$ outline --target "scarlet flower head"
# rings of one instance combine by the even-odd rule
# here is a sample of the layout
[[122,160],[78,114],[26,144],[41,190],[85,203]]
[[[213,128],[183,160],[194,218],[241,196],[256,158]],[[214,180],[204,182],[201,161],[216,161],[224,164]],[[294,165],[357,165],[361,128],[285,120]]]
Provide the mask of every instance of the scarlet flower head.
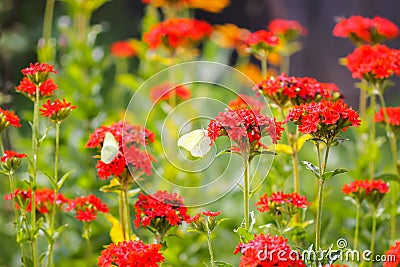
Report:
[[191,92],[186,86],[182,85],[173,85],[168,82],[167,82],[160,84],[152,88],[150,92],[150,97],[152,101],[156,103],[159,102],[163,101],[167,101],[175,97],[178,103],[182,101],[182,100],[189,99],[191,96]]
[[209,235],[218,225],[221,221],[219,221],[215,218],[221,214],[221,211],[214,212],[210,211],[204,211],[199,213],[185,221],[188,223],[191,223],[194,228],[195,229],[200,232],[204,234]]
[[396,49],[392,49],[384,45],[376,45],[372,46],[368,45],[363,45],[358,47],[350,54],[345,58],[345,62],[346,66],[352,74],[352,77],[360,79],[364,78],[369,82],[374,83],[379,80],[387,79],[394,75],[400,76],[400,50]]
[[253,53],[258,54],[263,54],[267,52],[271,52],[279,43],[279,38],[276,36],[271,32],[264,30],[260,30],[253,33],[250,33],[247,37],[245,41],[247,45],[251,50]]
[[330,145],[335,144],[340,133],[347,130],[349,126],[358,127],[360,123],[359,117],[357,112],[347,106],[347,104],[342,101],[333,102],[324,100],[320,102],[312,102],[308,104],[303,104],[299,106],[295,106],[289,113],[285,121],[292,121],[297,125],[300,132],[304,134],[311,134],[313,137]]
[[119,151],[112,161],[110,163],[106,163],[99,160],[96,165],[98,177],[102,179],[107,179],[111,176],[117,177],[125,182],[129,175],[128,167],[137,172],[133,175],[139,175],[143,172],[147,175],[152,175],[152,164],[155,160],[153,156],[149,153],[139,149],[155,141],[155,137],[154,133],[142,126],[136,125],[132,125],[126,122],[121,121],[108,126],[102,126],[94,131],[89,137],[89,140],[84,147],[101,149],[107,132],[111,133],[114,137],[119,147]]
[[[35,190],[35,206],[36,210],[42,214],[46,214],[49,213],[54,202],[55,201],[57,208],[61,208],[64,204],[68,204],[69,200],[62,193],[58,193],[56,198],[53,190],[48,188],[43,188]],[[17,188],[14,192],[7,195],[5,197],[6,200],[10,200],[14,198],[16,199],[17,207],[25,209],[25,211],[30,212],[32,209],[32,201],[31,203],[32,195],[32,190],[24,190]]]
[[21,163],[21,159],[27,157],[27,155],[25,154],[18,153],[12,150],[6,150],[1,158],[2,166],[4,170],[11,173],[15,172],[18,167],[19,167]]
[[125,267],[142,266],[155,267],[159,266],[158,263],[164,262],[164,258],[160,251],[163,245],[159,244],[146,244],[141,241],[134,241],[130,240],[128,241],[123,241],[116,244],[111,244],[104,249],[101,254],[98,258],[98,266],[103,267],[108,267],[112,266]]
[[377,16],[371,19],[366,17],[358,16],[352,16],[348,18],[340,18],[338,22],[335,26],[333,30],[333,35],[337,37],[347,38],[357,45],[361,45],[363,43],[375,44],[380,43],[383,41],[396,38],[399,34],[399,30],[397,26],[392,22],[388,19]]
[[313,78],[307,77],[300,77],[288,76],[284,73],[275,77],[273,76],[260,82],[252,89],[260,92],[274,102],[278,107],[284,108],[293,105],[298,105],[313,102],[318,102],[322,100],[330,100],[335,101],[341,98],[341,94],[337,86],[332,83],[322,83]]
[[137,52],[134,46],[131,42],[127,41],[118,41],[111,44],[110,51],[112,55],[118,58],[127,58],[135,56]]
[[384,123],[388,122],[391,125],[395,135],[399,135],[400,133],[400,107],[387,107],[385,108],[380,108],[374,117],[374,122]]
[[137,201],[134,206],[134,210],[136,214],[134,222],[136,228],[141,226],[145,227],[149,227],[152,231],[156,233],[156,238],[159,243],[163,243],[166,232],[172,227],[180,225],[184,221],[190,220],[190,217],[187,213],[187,208],[184,204],[182,197],[175,193],[169,193],[165,191],[158,191],[151,195],[145,195],[141,193],[140,194]]
[[170,19],[159,23],[150,28],[150,30],[144,34],[143,38],[144,42],[148,44],[151,49],[156,49],[162,46],[167,48],[174,49],[180,47],[194,46],[202,40],[210,36],[212,32],[212,26],[204,21],[194,19],[184,18],[178,18],[176,19]]
[[21,127],[20,120],[18,116],[12,111],[6,110],[2,110],[4,109],[0,108],[0,133],[4,130],[10,126],[17,127]]
[[54,70],[54,66],[46,63],[41,63],[37,62],[33,64],[31,63],[30,62],[30,66],[21,70],[21,73],[26,76],[34,83],[38,85],[45,81],[49,78],[50,73],[58,73]]
[[389,192],[389,188],[388,184],[380,179],[376,180],[371,180],[365,179],[367,180],[355,180],[349,184],[345,184],[342,188],[342,192],[347,195],[348,195],[354,199],[360,204],[363,200],[367,200],[369,204],[370,203],[377,206],[381,201],[385,195],[385,194]]
[[[242,253],[240,264],[239,263],[239,267],[247,267],[252,266],[256,267],[283,266],[301,267],[306,266],[300,258],[292,256],[298,253],[292,250],[287,243],[287,239],[283,237],[279,236],[272,236],[268,233],[267,235],[262,233],[254,235],[254,239],[245,244],[241,243],[235,248],[234,254]],[[273,253],[277,251],[281,253]]]
[[388,251],[386,251],[385,256],[386,254],[386,259],[393,259],[394,257],[394,260],[388,260],[383,263],[383,267],[394,267],[399,266],[400,262],[400,241],[397,241],[395,244],[390,247]]
[[77,106],[72,106],[72,104],[68,102],[64,99],[61,101],[58,99],[53,102],[52,104],[50,100],[49,100],[44,104],[40,110],[41,114],[41,116],[45,117],[49,117],[54,123],[62,122],[64,119],[68,117],[71,111],[72,110],[77,108]]
[[281,191],[272,193],[269,197],[268,194],[266,194],[260,198],[259,202],[256,203],[256,206],[259,206],[258,210],[262,212],[268,212],[273,216],[277,215],[281,215],[282,213],[286,213],[287,215],[292,216],[297,213],[302,209],[312,204],[307,201],[306,197],[302,196],[295,192],[294,193],[286,194]]
[[47,78],[49,79],[43,81],[38,85],[35,84],[30,78],[26,77],[24,77],[20,82],[19,86],[16,87],[16,90],[26,95],[30,98],[33,99],[33,98],[36,94],[37,85],[39,90],[38,90],[41,97],[47,97],[52,95],[54,91],[58,89],[57,85],[54,82],[51,78]]
[[98,212],[106,213],[108,212],[108,208],[106,204],[102,203],[101,199],[92,194],[88,195],[90,196],[85,196],[77,197],[69,203],[67,210],[68,211],[74,210],[76,214],[75,218],[76,218],[80,221],[87,222],[91,222],[92,220],[96,220]]
[[307,29],[302,26],[299,22],[295,20],[279,19],[274,19],[269,23],[267,28],[273,33],[278,36],[283,40],[287,42],[290,42],[296,40],[299,35],[303,35],[307,34]]

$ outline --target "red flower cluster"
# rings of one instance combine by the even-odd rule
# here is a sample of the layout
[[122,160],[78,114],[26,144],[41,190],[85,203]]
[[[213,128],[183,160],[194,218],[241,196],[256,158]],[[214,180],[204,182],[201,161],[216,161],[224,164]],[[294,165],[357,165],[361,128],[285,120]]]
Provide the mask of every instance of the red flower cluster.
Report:
[[113,56],[120,58],[126,58],[135,56],[137,52],[135,48],[131,42],[127,41],[119,41],[113,43],[110,48],[110,51]]
[[400,50],[396,49],[392,49],[384,45],[376,45],[372,46],[368,45],[364,45],[357,48],[350,54],[346,58],[346,65],[350,72],[352,73],[352,77],[361,79],[364,78],[372,82],[378,79],[386,79],[393,75],[400,76]]
[[12,111],[6,110],[2,110],[4,109],[0,108],[0,132],[10,126],[17,127],[21,127],[20,120],[18,116]]
[[53,102],[52,104],[50,100],[49,100],[44,104],[40,110],[41,114],[41,116],[45,117],[49,117],[52,121],[56,122],[60,122],[62,121],[70,114],[71,110],[78,108],[76,107],[78,106],[73,106],[68,102],[64,99],[61,101],[58,99]]
[[374,120],[376,122],[386,122],[385,114],[384,113],[386,112],[388,119],[389,124],[393,125],[394,126],[400,126],[400,107],[388,107],[384,109],[382,108],[381,107],[375,115]]
[[373,18],[368,18],[360,16],[352,16],[348,18],[342,18],[335,26],[333,30],[333,35],[337,37],[348,38],[357,44],[360,44],[364,42],[373,44],[382,42],[387,39],[391,39],[396,38],[399,34],[399,30],[397,26],[392,22],[385,18],[377,16]]
[[[216,118],[209,123],[207,131],[210,139],[213,143],[219,136],[229,136],[229,138],[237,143],[239,151],[246,151],[246,147],[247,140],[250,144],[250,151],[258,151],[260,147],[265,147],[265,145],[260,142],[261,137],[269,135],[273,142],[276,143],[280,139],[283,128],[280,122],[276,122],[276,120],[263,115],[257,109],[253,110],[239,106],[238,108],[229,108],[224,111],[226,112],[220,112]],[[245,104],[249,103],[247,99]],[[252,103],[256,103],[254,99]]]
[[133,241],[124,241],[117,244],[110,244],[107,248],[102,251],[98,259],[98,266],[103,267],[115,266],[122,267],[147,266],[145,267],[157,267],[159,263],[164,261],[164,257],[162,255],[160,251],[163,245],[159,244],[146,244],[141,241]]
[[400,241],[398,241],[392,246],[390,248],[386,253],[386,257],[388,260],[390,256],[391,260],[394,256],[394,262],[393,260],[389,261],[389,260],[384,262],[383,266],[386,267],[395,267],[400,265]]
[[188,99],[191,97],[191,92],[186,86],[182,85],[173,85],[167,82],[166,82],[152,88],[150,92],[150,97],[152,101],[156,103],[159,102],[163,101],[167,101],[175,96],[178,101]]
[[299,35],[303,35],[307,34],[307,30],[297,21],[296,20],[278,19],[274,19],[269,23],[267,28],[276,35],[282,36],[286,41],[291,41],[296,39]]
[[[239,267],[259,267],[282,266],[301,267],[306,266],[300,258],[300,254],[296,251],[292,250],[287,243],[287,239],[283,237],[279,236],[270,236],[270,234],[255,234],[254,239],[245,244],[240,243],[235,249],[234,254],[242,253],[242,255]],[[279,253],[275,252],[279,251]]]
[[198,213],[194,216],[186,220],[187,223],[192,223],[200,219],[201,215],[203,215],[207,217],[216,217],[221,214],[221,211],[214,212],[210,211],[204,211],[199,213]]
[[[55,199],[54,190],[46,188],[42,188],[44,189],[39,189],[35,191],[35,206],[37,211],[43,214],[49,213],[52,205],[53,205],[54,201],[59,208],[64,204],[68,204],[70,200],[66,198],[63,194],[59,193]],[[29,213],[32,209],[32,204],[31,200],[32,196],[32,190],[23,190],[18,188],[12,193],[8,194],[4,197],[6,200],[10,200],[15,197],[17,203],[23,204],[23,208]],[[18,207],[19,209],[19,204]]]
[[204,233],[202,234],[210,235],[211,232],[218,226],[218,222],[216,218],[216,217],[222,213],[219,211],[216,212],[208,211],[205,211],[198,213],[194,216],[185,221],[188,223],[192,223],[193,227],[198,231]]
[[281,191],[272,193],[270,197],[266,194],[260,198],[259,202],[256,203],[256,206],[259,206],[258,210],[262,212],[269,212],[274,215],[280,214],[284,212],[291,216],[298,212],[300,209],[305,208],[312,203],[308,202],[305,196],[302,196],[297,193],[286,194]]
[[347,104],[342,101],[331,102],[324,100],[320,102],[313,102],[294,107],[288,114],[286,121],[292,121],[297,124],[300,132],[304,134],[310,134],[315,138],[328,142],[332,142],[336,140],[341,131],[345,131],[350,126],[356,127],[360,125],[359,117],[357,112],[347,106]]
[[19,159],[27,157],[27,154],[24,154],[18,153],[12,150],[5,150],[3,156],[2,155],[1,160],[3,163],[7,161],[8,160],[15,158],[21,158]]
[[261,50],[265,50],[265,52],[269,52],[273,50],[279,43],[279,38],[272,33],[265,30],[260,30],[253,33],[250,33],[245,40],[245,42],[252,50],[253,51],[257,53]]
[[172,19],[161,22],[152,27],[149,31],[144,34],[143,38],[144,42],[148,44],[151,49],[156,49],[162,45],[164,45],[169,48],[174,48],[188,46],[196,43],[209,36],[212,32],[212,26],[206,22],[198,20],[186,18],[179,18],[177,19]]
[[1,158],[2,166],[3,170],[11,174],[15,172],[17,170],[21,163],[21,159],[27,157],[27,155],[18,153],[12,150],[6,150]]
[[119,145],[119,152],[113,160],[113,161],[107,164],[99,160],[96,166],[98,170],[98,176],[103,179],[106,179],[111,176],[120,177],[118,176],[125,174],[128,166],[132,166],[139,172],[143,171],[146,175],[152,175],[152,162],[155,160],[152,155],[139,149],[140,146],[144,146],[155,140],[154,133],[142,126],[131,125],[125,122],[121,121],[110,126],[102,126],[94,131],[90,136],[86,146],[88,148],[102,148],[106,133],[109,132],[114,136]]
[[67,211],[75,210],[76,215],[75,218],[76,218],[80,221],[87,222],[91,222],[92,220],[96,220],[98,212],[100,212],[107,213],[108,211],[106,204],[102,203],[100,198],[96,197],[95,195],[91,194],[92,195],[78,197],[73,200],[71,200],[67,209]]
[[36,94],[37,86],[40,96],[44,97],[52,95],[54,90],[58,88],[57,86],[50,77],[49,79],[50,73],[56,73],[52,66],[45,63],[38,63],[32,64],[31,62],[30,67],[26,68],[21,71],[26,77],[23,78],[20,83],[16,88],[16,90],[21,92],[25,94],[30,97],[34,96]]
[[266,96],[270,99],[277,105],[281,107],[284,107],[291,104],[294,105],[298,105],[314,101],[317,102],[323,100],[336,100],[340,98],[341,94],[335,84],[331,83],[322,83],[313,78],[307,77],[297,77],[291,76],[289,77],[284,73],[276,77],[272,76],[270,78],[259,83],[252,90],[260,90],[262,94]]
[[356,180],[347,185],[346,183],[342,188],[343,193],[350,196],[356,200],[360,203],[365,199],[369,202],[375,204],[379,204],[382,199],[387,192],[388,194],[389,188],[388,184],[380,179],[376,180],[369,180],[367,179],[363,181],[361,180]]
[[137,201],[134,206],[135,214],[136,212],[135,225],[136,229],[141,226],[145,227],[150,226],[157,230],[161,226],[158,220],[162,219],[161,220],[168,225],[163,225],[164,227],[168,229],[173,226],[180,225],[183,221],[187,221],[190,217],[187,213],[187,208],[184,204],[182,197],[175,193],[168,193],[165,191],[158,191],[152,195],[145,195],[141,193],[140,194]]

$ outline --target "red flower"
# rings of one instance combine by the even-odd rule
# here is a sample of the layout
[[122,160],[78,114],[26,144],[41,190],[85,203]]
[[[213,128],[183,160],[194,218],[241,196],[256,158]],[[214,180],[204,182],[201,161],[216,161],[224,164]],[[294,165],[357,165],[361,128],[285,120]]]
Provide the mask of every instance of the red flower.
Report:
[[[43,214],[49,213],[54,202],[59,208],[64,204],[68,204],[69,200],[63,194],[59,193],[55,199],[54,190],[47,188],[42,189],[37,189],[35,192],[35,206],[37,211]],[[10,200],[14,197],[24,201],[24,200],[29,201],[25,207],[27,212],[30,212],[32,208],[32,204],[31,200],[32,196],[32,190],[22,190],[18,188],[11,194],[6,195],[5,198],[6,200]]]
[[18,116],[12,111],[6,110],[2,110],[4,109],[0,108],[0,132],[10,126],[17,127],[21,127],[20,120]]
[[[141,226],[145,227],[150,226],[159,231],[160,226],[166,227],[162,229],[168,229],[173,226],[180,225],[183,221],[187,221],[190,217],[187,213],[187,209],[183,201],[182,197],[175,193],[170,194],[165,191],[158,191],[152,195],[145,195],[141,193],[140,194],[137,201],[134,206],[135,214],[136,212],[135,225],[136,229]],[[163,223],[158,222],[161,219]]]
[[89,222],[93,220],[96,220],[98,212],[100,212],[107,213],[108,211],[106,204],[102,203],[100,198],[96,197],[95,195],[91,194],[92,195],[78,197],[71,201],[68,206],[67,211],[75,210],[76,214],[75,218],[76,218],[80,221]]
[[210,217],[215,217],[221,214],[221,211],[214,212],[208,211],[204,211],[201,213],[205,216]]
[[276,104],[281,107],[285,107],[290,104],[294,105],[298,105],[314,101],[317,102],[321,100],[336,100],[340,98],[341,94],[335,84],[331,83],[322,83],[313,78],[305,77],[289,77],[284,73],[276,77],[272,76],[270,78],[259,83],[252,89],[259,91],[270,99]]
[[[284,266],[301,267],[306,266],[300,258],[301,254],[291,249],[287,243],[287,239],[283,237],[279,236],[270,236],[270,234],[255,234],[254,239],[245,244],[241,243],[235,248],[234,254],[242,253],[242,255],[239,267],[261,267],[280,266]],[[279,251],[279,253],[275,252]]]
[[11,174],[15,172],[17,170],[21,163],[21,159],[27,157],[27,155],[18,153],[12,150],[6,150],[1,158],[2,166],[3,170],[4,170]]
[[30,66],[21,70],[22,74],[26,76],[31,75],[35,75],[39,73],[58,73],[54,70],[54,66],[50,65],[46,63],[39,63],[37,62],[33,64],[31,63],[30,62]]
[[273,34],[283,36],[286,40],[290,41],[296,39],[299,35],[303,35],[307,34],[307,30],[297,21],[296,20],[278,19],[274,19],[268,24],[268,28]]
[[228,105],[231,109],[238,109],[243,108],[250,109],[254,110],[258,112],[265,106],[264,103],[261,102],[253,98],[243,94],[239,94],[235,100],[229,102]]
[[279,43],[279,38],[272,33],[264,30],[260,30],[253,33],[250,33],[247,37],[245,41],[248,46],[256,53],[261,50],[266,50],[266,52],[269,52],[273,50]]
[[124,241],[117,244],[110,244],[107,248],[103,250],[98,258],[98,266],[103,267],[115,266],[124,267],[142,266],[151,267],[157,267],[159,263],[164,261],[164,257],[162,255],[160,251],[163,245],[159,244],[145,244],[141,241],[133,241]]
[[246,150],[246,146],[247,140],[250,144],[250,150],[254,152],[259,150],[259,149],[266,146],[260,142],[261,137],[269,135],[274,144],[279,140],[283,129],[280,122],[277,122],[273,119],[262,115],[259,110],[253,110],[246,108],[236,107],[233,109],[229,108],[224,112],[220,112],[215,119],[210,121],[207,131],[210,138],[213,142],[220,136],[229,136],[230,139],[236,142],[239,147],[236,147],[235,150],[244,151]]
[[331,142],[335,140],[341,131],[345,131],[350,126],[356,127],[360,125],[360,121],[357,112],[350,108],[342,101],[331,102],[324,100],[318,103],[314,102],[294,107],[288,114],[286,121],[292,121],[298,125],[299,131],[305,134],[310,134],[314,137],[325,141],[326,142]]
[[379,17],[374,17],[373,19],[360,16],[352,16],[349,18],[341,18],[334,28],[333,33],[334,36],[344,38],[348,38],[357,44],[360,44],[364,42],[373,44],[382,42],[387,39],[391,39],[396,38],[399,34],[399,30],[397,26],[392,22],[387,19]]
[[211,35],[212,30],[212,26],[206,22],[198,20],[186,18],[178,18],[176,19],[172,19],[161,22],[153,26],[149,31],[144,34],[143,38],[144,42],[148,44],[151,49],[156,49],[163,45],[169,48],[174,48],[192,45]]
[[352,77],[361,79],[364,78],[370,81],[374,81],[377,79],[387,79],[394,75],[400,75],[400,50],[396,49],[391,49],[384,45],[376,45],[372,46],[368,45],[364,45],[357,48],[350,54],[346,58],[346,65],[348,69],[352,72]]
[[312,204],[307,201],[306,197],[302,196],[297,193],[286,194],[281,191],[272,193],[270,197],[266,194],[260,198],[259,202],[256,203],[256,206],[259,206],[258,210],[262,212],[269,212],[273,214],[271,215],[281,214],[282,211],[285,211],[290,217],[301,210],[299,209],[305,208]]
[[167,82],[166,82],[152,88],[150,92],[150,97],[152,101],[156,103],[159,102],[163,101],[167,101],[175,96],[178,101],[188,99],[192,96],[190,91],[186,86],[182,85],[173,85]]
[[380,179],[376,180],[369,180],[367,179],[363,181],[361,180],[356,180],[347,185],[346,183],[342,188],[342,192],[347,195],[348,195],[356,200],[360,203],[365,199],[369,202],[375,204],[379,204],[382,199],[387,192],[388,194],[389,188],[388,184],[384,182]]
[[398,241],[392,246],[390,248],[386,253],[386,257],[387,261],[384,262],[383,266],[386,267],[394,267],[399,266],[400,262],[400,242]]
[[41,114],[41,116],[48,117],[52,120],[56,122],[59,122],[65,119],[70,113],[72,109],[76,109],[77,107],[78,106],[73,106],[68,102],[64,99],[61,101],[57,99],[52,104],[50,100],[49,100],[44,104],[40,110]]
[[375,114],[374,121],[377,122],[386,122],[386,120],[384,112],[385,111],[388,117],[388,123],[394,126],[400,126],[400,107],[388,107],[384,109],[382,108],[378,109],[380,110]]
[[144,146],[151,142],[154,142],[155,138],[154,133],[142,126],[135,126],[121,121],[110,126],[102,126],[94,131],[90,136],[86,146],[88,148],[102,148],[106,133],[109,132],[114,136],[119,145],[119,152],[111,162],[107,164],[99,160],[96,166],[98,172],[98,176],[102,179],[106,179],[111,176],[118,177],[127,173],[127,168],[132,167],[139,172],[142,171],[148,175],[152,175],[152,164],[155,160],[153,156],[146,152],[139,149],[140,146]]
[[128,41],[117,41],[119,42],[115,42],[111,45],[110,50],[111,54],[115,56],[116,57],[122,58],[126,58],[135,56],[137,52],[136,51],[132,43]]
[[[36,93],[36,89],[37,87],[34,82],[32,82],[31,78],[24,77],[21,81],[19,86],[16,87],[16,90],[26,94],[26,95],[30,96],[30,97],[35,95]],[[58,88],[57,86],[51,78],[50,77],[49,79],[42,81],[39,86],[39,92],[41,96],[51,96],[56,89]]]
[[4,162],[5,162],[10,159],[17,158],[21,158],[19,159],[27,157],[27,154],[21,154],[16,152],[12,150],[5,150],[3,156],[1,157],[1,161]]

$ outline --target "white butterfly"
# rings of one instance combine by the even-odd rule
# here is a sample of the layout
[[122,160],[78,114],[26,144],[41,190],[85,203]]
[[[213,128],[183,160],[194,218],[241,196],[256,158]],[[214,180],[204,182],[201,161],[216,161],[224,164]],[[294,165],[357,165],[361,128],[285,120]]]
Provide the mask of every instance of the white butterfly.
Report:
[[211,147],[210,145],[211,141],[207,134],[207,131],[203,129],[198,129],[191,132],[185,134],[179,138],[178,142],[178,146],[181,147],[190,152],[190,154],[194,157],[202,157],[206,155],[209,151]]
[[101,161],[102,161],[107,164],[111,163],[119,153],[119,145],[112,133],[108,132],[107,132],[105,136],[105,138],[103,142],[103,146],[101,150]]

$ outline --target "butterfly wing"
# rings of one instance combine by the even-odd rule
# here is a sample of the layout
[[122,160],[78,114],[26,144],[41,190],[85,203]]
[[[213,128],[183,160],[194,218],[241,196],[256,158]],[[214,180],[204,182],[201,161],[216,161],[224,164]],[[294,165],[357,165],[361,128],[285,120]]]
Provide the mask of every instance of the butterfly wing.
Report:
[[191,132],[185,134],[179,138],[178,142],[178,146],[181,147],[190,152],[193,157],[203,157],[210,149],[210,140],[207,135],[205,130],[198,129]]
[[101,150],[101,161],[102,161],[107,164],[111,163],[119,153],[119,147],[118,143],[113,135],[109,132],[107,132],[104,139],[103,146]]

